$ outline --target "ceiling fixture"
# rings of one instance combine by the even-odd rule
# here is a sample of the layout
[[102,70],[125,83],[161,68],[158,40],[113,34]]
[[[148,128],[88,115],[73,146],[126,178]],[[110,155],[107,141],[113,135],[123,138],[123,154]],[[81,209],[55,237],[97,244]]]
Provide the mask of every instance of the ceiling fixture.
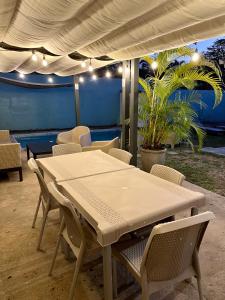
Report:
[[108,70],[107,70],[105,75],[107,78],[111,78],[111,72]]
[[87,66],[86,62],[84,61],[81,62],[81,67],[84,68]]
[[82,83],[84,82],[84,77],[80,76],[79,78],[79,82]]
[[53,78],[52,77],[48,77],[48,81],[49,83],[53,83]]
[[157,69],[158,65],[158,62],[157,61],[153,61],[151,64],[151,68],[154,70]]
[[25,78],[25,74],[21,73],[19,73],[19,78],[24,79]]
[[92,77],[93,80],[97,80],[97,75],[95,74],[93,74]]
[[45,68],[48,64],[47,59],[46,61],[44,54],[43,57],[42,64]]
[[91,58],[90,61],[88,69],[89,72],[93,72],[94,68],[93,70],[93,67],[91,63]]
[[120,73],[120,75],[123,71],[123,70],[122,66],[119,66],[118,69],[118,73]]
[[33,61],[37,61],[37,56],[34,50],[32,52],[32,59]]

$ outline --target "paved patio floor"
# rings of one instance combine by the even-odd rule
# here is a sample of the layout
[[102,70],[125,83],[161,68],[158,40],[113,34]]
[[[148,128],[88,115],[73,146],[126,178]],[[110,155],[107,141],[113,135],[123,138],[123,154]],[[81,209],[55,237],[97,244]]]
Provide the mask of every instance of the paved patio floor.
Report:
[[[26,162],[24,157],[24,181],[19,183],[17,174],[12,174],[7,178],[0,179],[0,292],[0,300],[34,300],[66,300],[68,296],[68,292],[73,272],[74,263],[65,260],[62,254],[58,256],[54,274],[51,278],[47,276],[48,271],[56,241],[56,236],[58,228],[58,213],[52,212],[48,220],[43,241],[43,252],[36,252],[36,244],[41,222],[41,211],[38,217],[36,228],[32,230],[31,226],[33,215],[39,193],[39,189],[37,181],[35,177],[27,168]],[[210,300],[225,300],[225,198],[216,194],[207,191],[185,181],[185,186],[193,190],[197,190],[205,193],[207,201],[206,206],[201,211],[212,210],[215,214],[217,218],[210,223],[201,248],[200,254],[202,270],[202,279],[204,290],[205,299]],[[99,264],[93,264],[89,263],[85,266],[79,277],[79,280],[76,291],[76,299],[81,300],[98,300],[103,299],[102,270],[101,259]],[[151,300],[158,300],[162,299],[169,300],[198,300],[198,295],[195,280],[190,283],[182,283],[156,294],[152,295]],[[133,284],[127,289],[121,292],[119,299],[133,299],[137,300],[140,299],[139,288],[137,284]],[[182,215],[188,214],[185,211]]]

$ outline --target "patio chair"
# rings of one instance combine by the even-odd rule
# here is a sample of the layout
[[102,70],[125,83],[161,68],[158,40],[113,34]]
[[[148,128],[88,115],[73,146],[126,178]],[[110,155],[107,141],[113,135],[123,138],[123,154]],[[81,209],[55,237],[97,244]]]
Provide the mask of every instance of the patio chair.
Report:
[[181,173],[174,169],[167,166],[156,164],[154,165],[153,165],[150,171],[150,174],[154,175],[163,179],[179,185],[182,185],[183,181],[185,178],[185,176]]
[[[142,289],[142,295],[141,299],[145,300],[149,299],[149,295],[159,290],[168,285],[183,281],[192,277],[196,277],[198,286],[199,299],[203,300],[203,295],[201,285],[201,276],[198,256],[199,248],[209,221],[214,218],[213,212],[206,212],[201,214],[172,222],[157,225],[153,229],[149,237],[131,246],[126,246],[127,242],[115,244],[113,248],[113,254],[115,258],[123,264],[139,283]],[[117,290],[116,283],[116,278],[114,278],[114,293],[116,294]],[[114,261],[114,268],[116,268],[116,264]],[[113,273],[116,274],[116,269]]]
[[53,156],[57,156],[66,154],[70,154],[75,153],[82,152],[82,148],[81,148],[80,144],[70,143],[66,144],[53,145],[52,150]]
[[128,164],[130,164],[130,161],[132,157],[132,154],[124,150],[116,148],[111,148],[108,152],[108,154]]
[[71,300],[73,299],[76,284],[79,272],[83,262],[84,255],[88,250],[93,251],[94,248],[98,248],[97,240],[96,236],[94,232],[88,224],[82,219],[80,219],[77,213],[70,200],[69,200],[57,189],[56,184],[52,182],[49,187],[50,194],[56,199],[60,205],[60,209],[62,213],[62,218],[59,233],[58,239],[49,273],[49,276],[51,276],[54,266],[59,246],[62,238],[65,240],[70,247],[76,258],[75,268],[71,286],[68,299]]
[[49,211],[60,208],[57,202],[53,196],[49,193],[48,186],[50,185],[47,185],[38,166],[33,158],[29,158],[28,165],[32,171],[36,174],[40,187],[41,191],[40,192],[39,198],[35,212],[34,219],[33,218],[32,229],[33,227],[34,229],[37,216],[40,206],[41,202],[42,203],[43,215],[43,217],[41,229],[39,236],[37,247],[37,250],[40,250],[41,243],[47,218]]
[[89,134],[90,136],[90,130],[88,127],[84,126],[78,126],[73,129],[69,131],[65,132],[62,132],[57,135],[57,144],[78,143],[77,144],[81,143],[80,142],[80,136],[85,134]]
[[82,135],[80,138],[80,143],[82,147],[82,151],[83,151],[102,150],[103,152],[108,153],[108,151],[112,148],[119,148],[119,138],[117,137],[112,140],[108,141],[99,141],[91,142],[88,146],[86,142],[88,138],[88,135]]
[[0,130],[0,171],[9,172],[14,171],[18,171],[19,173],[19,180],[21,181],[23,180],[22,169],[21,151],[20,144],[16,142],[16,140],[11,137],[9,131],[10,130]]

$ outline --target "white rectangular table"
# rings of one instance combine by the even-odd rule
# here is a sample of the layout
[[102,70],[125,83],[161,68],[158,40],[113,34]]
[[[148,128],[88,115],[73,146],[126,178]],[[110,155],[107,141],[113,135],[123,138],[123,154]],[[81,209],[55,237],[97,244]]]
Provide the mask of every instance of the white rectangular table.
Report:
[[100,150],[90,151],[79,153],[70,154],[51,157],[42,158],[36,160],[40,168],[45,172],[52,178],[58,182],[58,181],[74,179],[81,177],[90,176],[97,174],[118,171],[125,169],[134,168],[134,166],[129,165],[105,153]]
[[202,206],[205,202],[205,198],[203,194],[191,191],[183,187],[174,184],[144,172],[135,168],[121,170],[118,172],[111,172],[65,181],[59,183],[62,187],[65,193],[71,200],[79,211],[93,227],[96,232],[98,242],[102,245],[103,249],[104,281],[105,299],[112,300],[112,281],[111,258],[111,244],[115,243],[122,235],[175,214],[185,209]]

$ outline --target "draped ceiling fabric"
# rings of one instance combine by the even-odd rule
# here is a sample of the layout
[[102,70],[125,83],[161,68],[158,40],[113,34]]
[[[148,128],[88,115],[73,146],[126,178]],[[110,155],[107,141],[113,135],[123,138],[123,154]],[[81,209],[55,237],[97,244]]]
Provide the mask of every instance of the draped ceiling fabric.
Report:
[[[225,0],[99,0],[0,0],[0,72],[10,72],[16,70],[25,74],[36,72],[47,74],[55,73],[60,76],[66,76],[81,73],[88,70],[80,67],[81,60],[88,60],[92,57],[92,67],[98,68],[117,61],[130,59],[195,42],[201,40],[225,34]],[[34,62],[31,58],[31,50],[35,50],[39,60]],[[47,68],[42,65],[43,53],[48,63]]]

